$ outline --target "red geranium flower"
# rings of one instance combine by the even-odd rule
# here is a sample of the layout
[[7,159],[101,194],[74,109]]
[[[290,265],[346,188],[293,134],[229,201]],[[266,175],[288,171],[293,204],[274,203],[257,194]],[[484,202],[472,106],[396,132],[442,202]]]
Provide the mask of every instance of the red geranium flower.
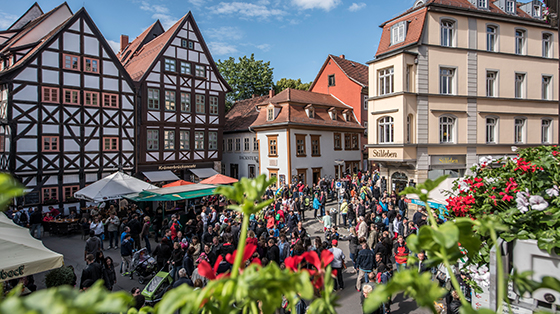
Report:
[[204,260],[201,261],[198,266],[198,270],[200,275],[210,280],[218,279],[224,276],[226,274],[221,274],[217,276],[216,275],[219,265],[223,260],[223,258],[221,254],[217,259],[213,267],[207,262]]
[[[327,266],[331,263],[334,258],[333,253],[328,250],[323,250],[321,254],[321,259],[315,251],[306,252],[299,256],[295,256],[286,258],[284,262],[287,268],[293,271],[298,271],[300,263],[305,259],[308,263],[316,269],[303,269],[308,271],[312,279],[313,286],[317,289],[321,289],[324,284],[324,275],[325,275]],[[338,271],[334,270],[332,272],[332,276],[336,276]]]

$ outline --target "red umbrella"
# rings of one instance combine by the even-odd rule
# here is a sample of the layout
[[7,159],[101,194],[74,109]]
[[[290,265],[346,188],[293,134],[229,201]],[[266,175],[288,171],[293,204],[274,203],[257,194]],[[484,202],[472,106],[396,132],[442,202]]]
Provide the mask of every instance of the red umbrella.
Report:
[[202,181],[198,183],[205,184],[221,185],[228,184],[238,182],[238,180],[221,174],[217,174]]
[[182,180],[179,180],[165,185],[163,185],[163,188],[178,186],[180,186],[194,184],[194,183]]

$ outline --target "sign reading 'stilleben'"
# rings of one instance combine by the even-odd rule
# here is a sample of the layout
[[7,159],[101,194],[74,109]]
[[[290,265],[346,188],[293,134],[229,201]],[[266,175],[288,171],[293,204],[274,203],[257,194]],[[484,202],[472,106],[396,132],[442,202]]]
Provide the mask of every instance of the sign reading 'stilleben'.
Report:
[[434,165],[465,165],[466,163],[466,156],[464,155],[441,155],[437,156],[431,156],[431,164]]
[[392,151],[388,150],[380,149],[373,149],[371,153],[373,158],[397,158],[398,156],[397,152]]
[[18,268],[10,270],[3,270],[5,269],[0,270],[0,278],[3,280],[19,277],[22,277],[20,276],[24,275],[24,270],[25,266],[23,265],[22,265],[18,267]]

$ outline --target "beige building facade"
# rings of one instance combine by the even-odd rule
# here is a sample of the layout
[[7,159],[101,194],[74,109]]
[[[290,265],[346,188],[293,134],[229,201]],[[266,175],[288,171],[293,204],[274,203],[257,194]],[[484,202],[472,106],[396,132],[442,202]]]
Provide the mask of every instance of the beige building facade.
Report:
[[433,179],[445,174],[459,178],[482,156],[500,157],[513,154],[514,148],[558,143],[558,49],[557,31],[545,22],[540,1],[519,4],[511,0],[486,1],[464,0],[418,0],[412,9],[382,25],[383,32],[376,58],[369,63],[369,144],[369,160],[380,167],[381,175],[387,177],[389,190],[402,190],[408,181],[422,182],[427,178]]

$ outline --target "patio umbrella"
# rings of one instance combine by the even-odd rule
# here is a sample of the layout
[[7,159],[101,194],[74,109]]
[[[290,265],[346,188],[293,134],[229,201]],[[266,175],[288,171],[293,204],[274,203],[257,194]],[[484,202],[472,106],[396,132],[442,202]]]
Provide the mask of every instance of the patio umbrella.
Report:
[[74,193],[74,197],[80,199],[97,202],[102,202],[115,199],[121,199],[123,195],[150,189],[156,189],[157,187],[148,183],[121,172],[116,172],[86,187],[85,187]]
[[231,184],[237,182],[238,182],[238,180],[221,174],[217,174],[213,176],[208,178],[201,181],[200,184],[205,184],[220,185]]
[[41,241],[36,239],[31,236],[28,229],[17,225],[3,214],[0,212],[0,250],[2,253],[0,256],[0,282],[23,277],[57,268],[63,266],[63,255],[52,251],[46,248]]
[[178,186],[189,185],[194,184],[194,183],[182,180],[179,180],[162,186],[164,188]]

